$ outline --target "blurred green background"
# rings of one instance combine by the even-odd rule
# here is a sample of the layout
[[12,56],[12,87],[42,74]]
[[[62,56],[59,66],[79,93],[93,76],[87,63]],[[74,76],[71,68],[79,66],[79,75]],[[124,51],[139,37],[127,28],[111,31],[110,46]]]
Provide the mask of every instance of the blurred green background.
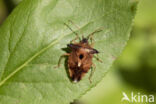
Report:
[[[79,102],[83,104],[129,104],[131,103],[125,101],[121,102],[122,96],[123,98],[122,92],[125,92],[130,98],[132,92],[137,95],[139,92],[141,96],[142,95],[155,95],[155,99],[156,97],[156,0],[139,0],[139,4],[137,8],[137,11],[133,26],[131,33],[130,39],[128,42],[126,47],[119,58],[114,62],[114,64],[111,69],[106,76],[98,85],[85,95],[77,102]],[[13,9],[21,0],[0,0],[0,26],[6,18]],[[148,103],[134,103],[134,102],[131,104],[150,104]],[[150,103],[152,104],[156,104],[156,100],[155,103]]]

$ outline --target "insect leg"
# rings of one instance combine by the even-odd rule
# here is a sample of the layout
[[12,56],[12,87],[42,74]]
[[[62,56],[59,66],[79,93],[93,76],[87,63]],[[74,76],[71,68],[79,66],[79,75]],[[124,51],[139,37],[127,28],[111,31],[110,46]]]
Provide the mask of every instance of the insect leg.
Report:
[[97,66],[93,63],[91,67],[91,72],[89,78],[90,83],[92,83],[91,79],[95,71],[96,67]]
[[91,43],[91,47],[95,46],[94,45],[94,42],[92,42],[96,40],[93,39],[93,35],[90,36]]
[[102,63],[104,62],[100,59],[99,60],[98,53],[96,57],[94,54],[94,58],[96,58],[96,60]]
[[79,39],[79,37],[75,36],[77,37],[70,41],[72,42],[69,43],[77,43],[75,41]]
[[63,57],[71,55],[68,53],[64,53],[66,54],[61,55],[58,62],[58,65],[53,68],[59,68],[60,67],[61,61],[63,58]]

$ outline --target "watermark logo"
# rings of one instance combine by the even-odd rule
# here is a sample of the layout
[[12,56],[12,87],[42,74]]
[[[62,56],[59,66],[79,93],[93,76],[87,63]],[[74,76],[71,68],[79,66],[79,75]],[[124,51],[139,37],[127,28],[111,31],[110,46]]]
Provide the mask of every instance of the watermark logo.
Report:
[[121,99],[122,103],[123,101],[127,101],[133,103],[137,102],[140,103],[146,102],[147,103],[153,103],[154,101],[154,95],[145,95],[145,94],[130,92],[132,93],[128,96],[125,92],[121,93],[123,94],[123,98]]

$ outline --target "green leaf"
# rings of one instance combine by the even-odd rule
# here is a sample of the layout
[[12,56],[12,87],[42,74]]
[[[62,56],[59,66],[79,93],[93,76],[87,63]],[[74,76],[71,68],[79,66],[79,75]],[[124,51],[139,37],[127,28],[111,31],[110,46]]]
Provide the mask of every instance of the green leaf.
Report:
[[[133,8],[133,4],[128,0],[60,0],[24,0],[19,4],[3,24],[0,29],[0,104],[67,104],[77,98],[84,94],[98,83],[102,79],[109,68],[112,64],[113,60],[120,54],[128,39],[131,25],[134,14]],[[94,45],[96,49],[100,51],[99,58],[103,60],[103,64],[94,59],[93,61],[96,65],[96,70],[92,78],[92,83],[90,83],[88,79],[90,72],[78,83],[75,84],[70,81],[67,71],[65,67],[66,65],[65,61],[63,61],[59,69],[54,69],[54,67],[58,62],[59,57],[66,52],[62,50],[75,36],[63,23],[67,23],[73,30],[77,31],[80,36],[83,34],[86,36],[97,29],[103,27],[103,31],[99,33],[94,35],[95,44]],[[72,24],[67,21],[71,19],[74,23],[80,27],[80,29],[78,29]]]

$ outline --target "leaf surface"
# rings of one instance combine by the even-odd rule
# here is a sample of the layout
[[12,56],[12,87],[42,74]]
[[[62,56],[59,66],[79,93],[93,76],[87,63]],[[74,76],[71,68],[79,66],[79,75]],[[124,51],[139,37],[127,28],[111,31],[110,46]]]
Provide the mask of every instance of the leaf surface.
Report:
[[[94,86],[102,79],[116,57],[120,54],[128,39],[131,25],[134,14],[133,8],[133,4],[128,0],[60,0],[24,0],[18,5],[7,19],[0,28],[0,104],[67,104],[77,98],[84,94]],[[94,45],[96,49],[100,51],[99,58],[104,61],[101,63],[94,59],[93,61],[96,65],[96,70],[93,75],[91,84],[88,79],[91,72],[88,73],[80,82],[75,84],[70,81],[67,70],[65,67],[66,65],[65,61],[63,61],[59,69],[54,69],[54,67],[58,62],[60,56],[64,53],[67,53],[61,48],[65,48],[70,41],[76,37],[71,30],[64,25],[65,22],[67,24],[82,37],[82,35],[86,36],[91,33],[97,29],[102,27],[103,31],[94,35],[95,44]],[[68,20],[72,20],[79,28],[79,29],[68,21]]]

